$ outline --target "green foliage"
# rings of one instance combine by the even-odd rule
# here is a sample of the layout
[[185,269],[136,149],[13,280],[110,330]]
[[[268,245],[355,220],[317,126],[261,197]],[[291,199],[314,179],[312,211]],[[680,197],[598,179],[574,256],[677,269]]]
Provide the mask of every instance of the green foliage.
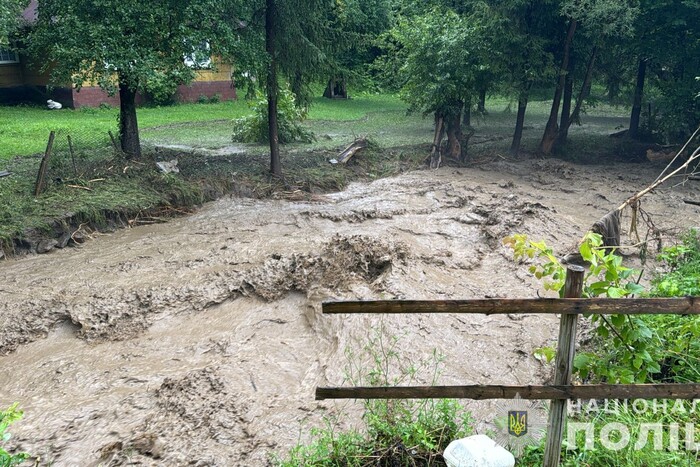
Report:
[[400,19],[396,27],[392,29],[386,42],[393,45],[393,56],[385,59],[381,66],[397,71],[397,76],[393,78],[400,82],[401,96],[410,106],[410,110],[418,111],[424,114],[437,113],[444,115],[461,111],[459,102],[463,102],[476,93],[476,75],[480,68],[488,65],[483,59],[485,53],[497,54],[497,51],[487,52],[483,38],[485,33],[479,23],[460,15],[451,9],[437,7],[422,15]]
[[[278,135],[280,145],[295,142],[303,142],[308,143],[315,140],[313,133],[302,125],[302,121],[306,118],[306,111],[296,106],[294,100],[294,96],[287,86],[280,90],[278,97]],[[253,114],[233,120],[234,131],[232,141],[252,143],[269,143],[269,125],[267,97],[257,91],[255,99],[249,103]]]
[[[692,466],[698,465],[698,452],[684,449],[684,428],[686,423],[695,424],[697,420],[697,413],[691,413],[692,402],[667,400],[667,410],[663,410],[663,401],[648,401],[649,411],[634,410],[633,400],[625,406],[621,401],[614,412],[611,407],[606,413],[603,402],[599,402],[597,409],[589,407],[584,403],[580,413],[569,414],[568,420],[583,423],[591,423],[596,434],[605,426],[611,423],[620,423],[629,428],[631,442],[625,447],[619,450],[607,449],[601,442],[601,436],[594,436],[594,444],[592,449],[585,449],[585,436],[581,431],[572,445],[567,445],[566,434],[560,465],[564,467],[598,466],[621,467],[641,467]],[[655,449],[653,439],[648,439],[643,448],[635,448],[636,441],[645,434],[641,428],[642,424],[659,424],[663,426],[662,447],[670,446],[669,426],[672,422],[680,426],[679,450],[665,449]],[[521,466],[543,466],[545,439],[537,446],[529,446],[516,465]],[[654,411],[654,403],[658,403],[659,409]],[[606,401],[612,403],[618,401]]]
[[73,82],[78,88],[94,82],[113,94],[120,82],[133,90],[148,91],[162,99],[170,95],[174,86],[194,80],[194,67],[185,62],[184,57],[194,57],[201,49],[201,43],[210,43],[212,53],[225,53],[236,37],[234,25],[229,20],[233,5],[231,1],[213,2],[205,0],[150,1],[145,15],[143,3],[133,0],[109,0],[97,3],[84,0],[41,0],[39,8],[39,17],[29,35],[29,50],[36,63],[51,71],[53,83]]
[[[24,413],[18,408],[18,404],[14,404],[4,410],[0,410],[0,443],[4,443],[10,439],[11,435],[7,430],[11,424],[21,419]],[[18,465],[29,457],[29,454],[25,453],[13,453],[9,452],[0,444],[0,467],[10,467],[16,465]]]
[[[289,458],[278,465],[285,467],[300,466],[327,466],[406,465],[439,465],[440,454],[452,440],[472,434],[472,417],[454,400],[370,400],[364,402],[364,416],[365,428],[363,432],[352,430],[336,434],[335,424],[328,421],[325,428],[312,431],[313,441],[308,445],[297,446],[290,453]],[[354,385],[386,386],[414,383],[426,374],[434,382],[440,372],[442,357],[434,351],[431,356],[416,362],[409,362],[400,356],[400,340],[398,336],[387,337],[381,326],[373,331],[361,355],[346,351],[349,363],[346,369],[346,379]]]
[[[663,355],[660,338],[641,317],[626,315],[613,315],[608,318],[601,315],[593,315],[590,321],[596,325],[596,334],[600,339],[595,351],[581,352],[576,355],[574,362],[575,371],[585,380],[592,379],[615,383],[645,382],[652,375],[661,372],[659,362]],[[595,297],[622,298],[640,294],[644,289],[632,278],[638,271],[622,266],[622,257],[602,246],[602,237],[598,234],[588,232],[579,246],[579,253],[589,267],[584,279],[583,297]],[[543,279],[545,289],[555,291],[562,297],[566,273],[564,267],[545,243],[529,241],[525,235],[516,234],[503,241],[513,249],[515,260],[535,260],[528,270],[539,279]],[[540,349],[539,354],[545,357],[552,352]]]
[[[670,315],[644,317],[649,325],[656,331],[662,342],[664,353],[661,357],[661,378],[666,381],[681,382],[700,381],[700,318],[693,315],[684,316]],[[650,295],[660,297],[700,296],[700,239],[696,230],[691,230],[684,235],[680,244],[665,248],[659,257],[666,265],[666,270],[653,278]]]
[[14,32],[15,28],[19,25],[20,15],[23,9],[29,4],[29,0],[0,0],[0,47],[4,47],[9,44],[8,37]]

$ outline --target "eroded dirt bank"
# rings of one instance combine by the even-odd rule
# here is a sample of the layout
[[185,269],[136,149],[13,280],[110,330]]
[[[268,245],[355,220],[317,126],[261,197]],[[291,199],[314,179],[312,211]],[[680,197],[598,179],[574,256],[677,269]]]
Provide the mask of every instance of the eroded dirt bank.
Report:
[[[404,356],[418,360],[437,348],[446,355],[445,370],[438,383],[539,384],[550,372],[531,356],[533,349],[554,341],[557,321],[547,317],[407,316],[386,318],[361,316],[321,316],[320,303],[325,299],[535,297],[539,287],[523,267],[514,266],[500,239],[516,231],[543,239],[562,253],[597,219],[655,178],[660,168],[639,165],[577,166],[552,160],[517,163],[498,162],[481,168],[423,171],[355,186],[309,203],[274,200],[221,199],[189,217],[101,236],[76,250],[0,263],[0,353],[0,406],[19,400],[27,415],[13,430],[15,443],[54,465],[266,465],[272,452],[284,453],[327,414],[342,410],[356,413],[360,404],[313,401],[314,386],[342,384],[347,347],[359,349],[381,320],[390,333],[405,333]],[[700,198],[700,184],[663,188],[643,202],[659,228],[668,234],[696,224],[699,208],[683,204],[682,197]]]

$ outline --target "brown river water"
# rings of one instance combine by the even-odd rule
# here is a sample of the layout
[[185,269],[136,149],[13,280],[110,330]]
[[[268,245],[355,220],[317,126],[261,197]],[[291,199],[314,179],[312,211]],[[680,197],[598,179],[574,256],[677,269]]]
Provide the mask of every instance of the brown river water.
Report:
[[[227,198],[206,205],[194,214],[161,224],[96,235],[82,247],[0,262],[0,407],[18,401],[26,414],[13,428],[11,445],[40,457],[41,465],[68,466],[107,465],[267,465],[275,452],[282,456],[325,418],[343,412],[345,423],[356,423],[362,406],[355,402],[314,401],[315,386],[342,385],[350,361],[345,351],[359,352],[377,328],[401,337],[400,354],[407,361],[420,361],[436,348],[446,357],[438,384],[538,384],[548,381],[552,369],[532,357],[533,349],[555,343],[557,318],[540,316],[407,315],[401,316],[321,315],[320,303],[332,299],[426,299],[504,297],[537,297],[540,287],[523,266],[515,264],[500,240],[510,233],[525,233],[565,253],[595,220],[653,181],[661,168],[644,165],[577,166],[552,159],[517,163],[499,162],[474,168],[414,172],[369,183],[355,183],[343,192],[316,197],[313,201],[262,200]],[[700,199],[700,184],[667,185],[644,199],[644,205],[669,244],[682,229],[697,225],[699,208],[682,203],[683,198]],[[488,421],[489,403],[466,402],[483,428]],[[628,261],[638,261],[631,248]],[[431,383],[427,375],[417,382]]]

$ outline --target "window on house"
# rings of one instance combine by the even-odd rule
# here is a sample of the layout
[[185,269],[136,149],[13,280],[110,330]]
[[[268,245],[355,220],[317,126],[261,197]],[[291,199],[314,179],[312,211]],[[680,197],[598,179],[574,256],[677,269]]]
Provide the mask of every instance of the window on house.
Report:
[[5,48],[0,48],[0,64],[19,63],[19,59],[17,54],[13,51]]
[[188,66],[195,69],[211,69],[211,54],[209,42],[204,41],[194,47],[193,53],[184,57],[184,63]]

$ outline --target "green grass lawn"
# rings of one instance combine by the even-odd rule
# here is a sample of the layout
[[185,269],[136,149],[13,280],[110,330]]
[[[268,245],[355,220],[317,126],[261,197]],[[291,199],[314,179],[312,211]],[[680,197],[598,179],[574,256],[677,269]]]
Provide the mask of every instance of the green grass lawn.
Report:
[[[291,145],[283,149],[293,152],[304,151],[333,150],[346,145],[358,136],[368,136],[384,147],[393,147],[429,144],[432,139],[432,119],[415,114],[407,115],[407,105],[394,95],[359,94],[348,100],[314,99],[306,124],[318,137],[316,143]],[[38,107],[21,106],[17,107],[0,107],[0,161],[14,157],[43,153],[50,130],[57,131],[60,136],[71,135],[76,147],[94,148],[109,143],[107,132],[111,130],[116,135],[118,108],[105,108],[63,109],[59,111],[51,111]],[[239,101],[203,104],[184,104],[162,107],[139,107],[138,115],[142,141],[146,146],[183,146],[193,148],[219,149],[233,146],[231,153],[241,148],[250,153],[260,154],[268,152],[264,145],[231,145],[232,119],[248,114],[250,110],[244,99]],[[487,101],[488,115],[472,117],[472,124],[476,130],[473,149],[478,152],[489,151],[506,153],[509,145],[507,140],[512,134],[517,104],[508,98],[494,97]],[[618,107],[600,106],[590,110],[590,115],[583,115],[583,127],[572,126],[571,135],[573,140],[584,134],[588,139],[607,134],[625,122],[627,111]],[[526,150],[534,148],[545,124],[550,104],[545,101],[533,101],[528,106],[523,143]]]
[[[12,157],[40,153],[45,150],[49,132],[53,130],[59,132],[72,135],[75,140],[94,139],[95,135],[106,136],[108,131],[117,132],[118,108],[101,108],[63,109],[56,111],[50,111],[42,107],[24,106],[0,107],[0,160]],[[142,130],[186,123],[225,121],[245,115],[249,111],[245,101],[235,101],[207,104],[186,104],[163,107],[139,107],[137,116]]]

